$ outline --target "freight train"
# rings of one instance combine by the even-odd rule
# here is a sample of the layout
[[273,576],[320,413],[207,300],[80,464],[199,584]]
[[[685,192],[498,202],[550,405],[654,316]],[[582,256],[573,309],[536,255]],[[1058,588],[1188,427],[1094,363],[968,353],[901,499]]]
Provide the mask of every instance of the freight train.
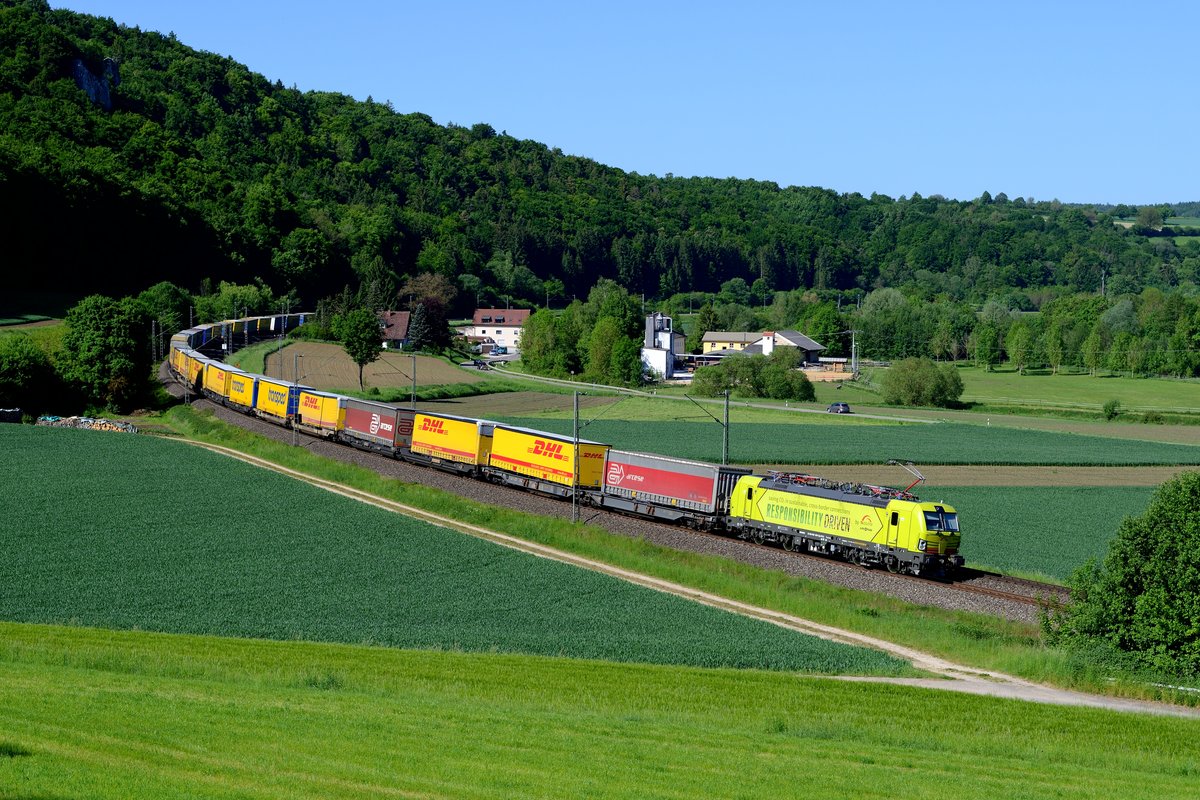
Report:
[[558,498],[575,498],[584,505],[735,536],[762,544],[777,544],[785,550],[834,556],[866,567],[881,566],[893,572],[943,577],[963,565],[957,512],[950,504],[922,502],[907,489],[834,482],[813,476],[783,472],[755,475],[748,469],[614,449],[607,444],[492,421],[412,409],[335,394],[236,369],[209,355],[230,336],[279,335],[303,322],[302,314],[225,322],[181,332],[174,337],[168,363],[175,377],[193,392],[278,425],[393,458]]

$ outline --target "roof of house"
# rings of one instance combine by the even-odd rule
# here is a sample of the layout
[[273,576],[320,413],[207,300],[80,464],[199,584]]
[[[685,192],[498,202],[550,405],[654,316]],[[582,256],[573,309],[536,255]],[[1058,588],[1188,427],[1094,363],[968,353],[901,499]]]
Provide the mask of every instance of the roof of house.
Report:
[[791,330],[775,331],[776,345],[783,343],[789,344],[810,351],[816,351],[825,350],[826,348],[807,336],[797,331]]
[[761,338],[762,334],[758,332],[737,332],[709,331],[704,334],[701,342],[728,342],[735,343],[739,342],[750,343],[754,342]]
[[[772,332],[735,332],[712,331],[704,333],[702,342],[727,343],[745,343],[751,346],[760,341]],[[791,330],[773,332],[776,345],[793,346],[809,351],[820,351],[826,348],[800,332]]]
[[475,310],[472,323],[474,326],[485,325],[499,325],[521,327],[532,313],[530,309],[489,309],[481,308]]
[[385,330],[383,338],[389,340],[402,340],[407,338],[410,319],[410,311],[386,311],[379,315]]

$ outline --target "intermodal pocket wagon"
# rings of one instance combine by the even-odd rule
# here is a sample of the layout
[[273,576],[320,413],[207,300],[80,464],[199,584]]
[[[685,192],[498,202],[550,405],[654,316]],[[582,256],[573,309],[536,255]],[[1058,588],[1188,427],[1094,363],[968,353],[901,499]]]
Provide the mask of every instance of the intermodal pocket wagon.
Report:
[[422,412],[416,414],[414,418],[410,457],[449,471],[476,475],[487,462],[492,449],[493,423],[487,421],[434,413]]
[[382,453],[395,458],[407,456],[411,448],[416,411],[381,403],[346,397],[342,397],[343,421],[338,439],[357,448]]
[[584,440],[578,440],[578,449],[573,437],[497,423],[494,428],[491,453],[486,474],[494,480],[529,490],[560,497],[569,496],[575,488],[599,490],[602,483],[605,457],[610,445]]
[[724,518],[729,512],[730,497],[738,480],[752,473],[750,469],[685,460],[650,454],[616,450],[608,450],[602,492],[596,502],[603,507],[672,522],[683,521],[694,527],[709,529],[722,527]]

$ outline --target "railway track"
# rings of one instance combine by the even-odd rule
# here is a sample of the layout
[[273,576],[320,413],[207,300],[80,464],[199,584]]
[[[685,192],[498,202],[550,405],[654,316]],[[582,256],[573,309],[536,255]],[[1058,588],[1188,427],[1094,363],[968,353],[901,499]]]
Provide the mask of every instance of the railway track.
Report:
[[[869,592],[886,594],[917,604],[989,614],[1026,622],[1036,622],[1038,598],[1065,594],[1064,588],[968,569],[958,582],[950,582],[896,575],[884,569],[869,569],[819,555],[785,552],[779,546],[759,545],[749,541],[587,507],[583,519],[617,534],[642,538],[673,549],[716,555],[773,570]],[[362,465],[389,477],[432,486],[485,503],[548,516],[570,517],[570,504],[487,482],[468,479],[302,435],[305,447],[326,457]],[[291,441],[291,431],[203,400],[196,404],[210,409],[226,421],[281,441]]]

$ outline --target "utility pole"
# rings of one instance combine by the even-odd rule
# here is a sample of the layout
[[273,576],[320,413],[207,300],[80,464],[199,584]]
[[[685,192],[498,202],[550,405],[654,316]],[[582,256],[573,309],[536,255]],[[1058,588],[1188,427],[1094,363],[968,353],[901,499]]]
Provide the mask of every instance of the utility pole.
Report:
[[416,376],[417,362],[417,356],[413,354],[409,356],[412,360],[412,371],[411,408],[416,411],[415,398],[417,382]]
[[724,414],[723,429],[722,452],[722,464],[727,466],[728,462],[729,436],[729,401],[730,393],[727,388],[724,392]]
[[572,523],[578,522],[579,517],[578,506],[579,460],[579,391],[574,391],[573,412],[573,459],[574,463],[573,470],[572,501]]
[[[298,387],[299,373],[298,362],[301,357],[298,353],[294,353],[294,364],[293,387]],[[293,446],[298,446],[298,430],[294,418],[292,422],[293,438]]]

